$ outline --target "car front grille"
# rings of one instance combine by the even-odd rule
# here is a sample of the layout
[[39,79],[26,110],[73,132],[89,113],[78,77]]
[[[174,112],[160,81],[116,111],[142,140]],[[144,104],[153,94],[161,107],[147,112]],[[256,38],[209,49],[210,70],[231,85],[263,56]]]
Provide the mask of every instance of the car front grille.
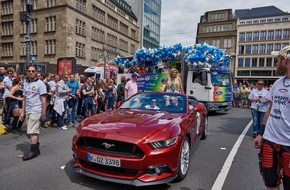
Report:
[[111,174],[113,173],[117,175],[131,176],[132,177],[136,176],[138,174],[139,170],[134,169],[130,169],[115,167],[110,166],[102,165],[95,163],[83,160],[79,160],[81,165],[86,168],[89,168],[96,171]]
[[92,150],[98,152],[115,155],[120,155],[128,157],[139,158],[143,158],[144,154],[140,148],[134,144],[123,142],[111,140],[102,139],[94,138],[82,137],[78,140],[77,144],[79,147],[88,150]]

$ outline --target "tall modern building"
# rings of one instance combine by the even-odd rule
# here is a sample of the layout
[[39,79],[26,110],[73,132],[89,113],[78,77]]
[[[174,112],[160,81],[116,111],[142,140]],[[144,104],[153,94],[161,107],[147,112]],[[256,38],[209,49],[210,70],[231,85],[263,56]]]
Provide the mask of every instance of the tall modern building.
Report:
[[249,9],[237,10],[235,12],[235,18],[237,18],[237,33],[236,62],[235,77],[238,82],[245,82],[246,79],[250,82],[254,82],[261,78],[265,81],[267,85],[271,84],[279,77],[275,75],[276,66],[274,58],[271,54],[272,50],[278,51],[282,48],[290,44],[290,14],[281,10],[274,6],[267,6],[265,7],[261,7]]
[[132,8],[133,12],[134,12],[138,19],[138,25],[140,29],[140,48],[144,47],[147,48],[152,48],[156,47],[160,45],[160,38],[161,16],[161,0],[126,0]]
[[[124,56],[130,56],[140,47],[139,40],[139,28],[137,25],[138,20],[132,10],[131,6],[123,0],[29,0],[33,8],[31,12],[30,27],[31,34],[30,37],[30,52],[41,72],[52,72],[56,73],[56,62],[58,58],[72,57],[76,59],[77,67],[84,67],[95,66],[100,59],[113,60],[117,55]],[[17,72],[23,72],[26,61],[26,54],[25,41],[28,39],[26,35],[26,26],[25,21],[20,21],[20,14],[26,12],[26,0],[1,0],[0,5],[1,14],[0,21],[1,21],[0,38],[1,45],[0,52],[0,65],[11,66],[15,68]]]
[[230,65],[230,69],[234,72],[235,65],[235,61],[236,35],[237,37],[236,30],[236,21],[233,17],[232,9],[224,9],[220,10],[209,11],[202,15],[198,24],[197,34],[196,39],[196,43],[201,43],[205,42],[210,45],[226,50],[227,53],[231,54]]

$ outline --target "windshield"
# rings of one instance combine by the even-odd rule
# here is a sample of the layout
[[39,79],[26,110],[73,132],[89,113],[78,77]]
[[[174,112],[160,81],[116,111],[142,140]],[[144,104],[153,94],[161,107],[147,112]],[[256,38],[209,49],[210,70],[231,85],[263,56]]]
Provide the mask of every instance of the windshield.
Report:
[[187,111],[186,106],[186,96],[183,95],[178,93],[145,93],[141,94],[138,94],[132,97],[125,102],[124,102],[120,108],[121,109],[130,109],[145,110],[160,111],[164,111],[174,113],[184,113]]
[[213,86],[228,87],[230,86],[230,74],[226,73],[222,73],[212,72],[211,77],[212,82]]

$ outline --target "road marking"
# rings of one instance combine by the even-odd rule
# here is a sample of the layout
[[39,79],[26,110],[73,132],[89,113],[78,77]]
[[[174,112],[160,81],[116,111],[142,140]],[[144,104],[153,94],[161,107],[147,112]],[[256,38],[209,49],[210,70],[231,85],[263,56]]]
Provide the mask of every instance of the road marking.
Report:
[[231,151],[226,160],[214,184],[211,189],[212,190],[221,190],[222,188],[228,173],[230,169],[235,156],[245,136],[245,135],[251,126],[253,122],[253,120],[251,120],[241,134],[237,140]]

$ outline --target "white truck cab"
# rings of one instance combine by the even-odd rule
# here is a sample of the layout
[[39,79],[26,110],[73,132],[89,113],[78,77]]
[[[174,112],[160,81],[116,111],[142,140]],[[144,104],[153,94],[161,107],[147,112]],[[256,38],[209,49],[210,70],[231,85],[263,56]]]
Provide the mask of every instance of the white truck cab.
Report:
[[189,96],[193,96],[199,101],[204,103],[208,111],[220,111],[222,110],[227,111],[232,108],[233,95],[232,94],[232,77],[231,72],[229,69],[218,67],[209,67],[205,68],[201,68],[197,70],[188,70],[186,89],[186,94]]
[[90,67],[86,69],[85,69],[83,74],[87,77],[91,77],[95,76],[97,80],[98,79],[104,79],[104,68],[102,67]]

